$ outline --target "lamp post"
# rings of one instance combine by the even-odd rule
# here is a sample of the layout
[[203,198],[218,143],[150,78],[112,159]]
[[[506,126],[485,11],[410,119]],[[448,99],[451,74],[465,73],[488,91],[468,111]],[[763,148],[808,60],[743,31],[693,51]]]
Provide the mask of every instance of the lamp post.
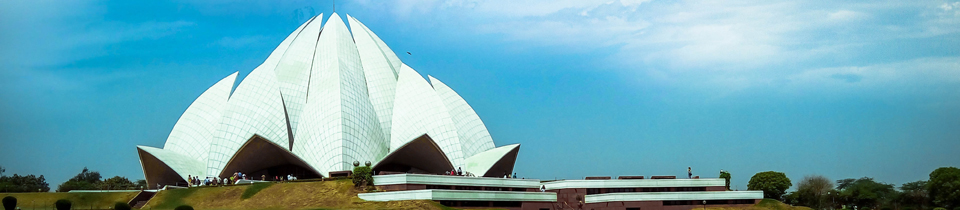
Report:
[[705,210],[705,206],[707,202],[708,201],[704,200],[702,201],[703,207],[704,210]]

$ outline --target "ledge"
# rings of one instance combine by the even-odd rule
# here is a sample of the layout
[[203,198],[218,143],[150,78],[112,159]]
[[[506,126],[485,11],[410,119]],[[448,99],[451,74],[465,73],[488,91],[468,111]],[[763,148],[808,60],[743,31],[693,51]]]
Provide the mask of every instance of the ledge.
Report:
[[415,174],[392,174],[390,175],[378,175],[373,177],[377,186],[387,185],[410,184],[438,185],[461,186],[505,187],[518,188],[531,188],[538,189],[540,186],[540,180],[536,179],[495,178],[485,177],[473,177],[457,176],[437,175]]
[[632,188],[655,187],[704,187],[725,186],[725,179],[612,179],[610,180],[567,180],[547,182],[543,184],[547,190],[579,188]]
[[585,195],[584,199],[586,203],[619,202],[632,201],[662,201],[685,200],[727,200],[750,199],[763,199],[763,191],[717,191],[715,192],[642,192],[620,193],[610,193],[590,195]]
[[395,191],[391,192],[363,193],[357,195],[362,199],[368,201],[389,201],[412,200],[433,200],[456,201],[520,201],[543,202],[556,202],[557,198],[556,193],[546,192],[528,192],[506,191],[486,191],[464,190],[453,190],[430,189],[426,190]]

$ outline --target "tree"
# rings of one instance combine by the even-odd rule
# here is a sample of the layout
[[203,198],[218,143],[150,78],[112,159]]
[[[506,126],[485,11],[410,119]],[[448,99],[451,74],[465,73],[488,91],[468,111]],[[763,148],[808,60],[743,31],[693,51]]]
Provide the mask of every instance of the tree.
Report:
[[101,182],[100,183],[99,189],[108,190],[127,190],[134,189],[135,187],[134,183],[125,177],[115,176],[115,177],[108,179],[105,180]]
[[927,181],[916,181],[902,184],[900,188],[903,196],[901,200],[902,204],[909,206],[914,206],[920,209],[925,209],[925,204],[929,203],[929,195],[927,189]]
[[846,203],[855,205],[862,208],[879,209],[884,204],[892,200],[897,196],[896,192],[892,184],[879,183],[868,177],[863,177],[848,184],[840,193],[841,200]]
[[833,187],[833,182],[827,178],[821,175],[806,175],[798,184],[797,197],[800,205],[807,206],[816,209],[822,209],[827,194]]
[[57,192],[67,192],[71,190],[95,190],[102,184],[100,183],[101,175],[97,171],[91,171],[85,167],[84,167],[81,173],[72,178],[58,186]]
[[849,178],[847,179],[838,180],[836,181],[837,185],[837,190],[844,190],[854,182],[857,180],[855,179]]
[[5,167],[4,169],[1,165],[0,167],[0,176],[3,176],[4,171],[5,173]]
[[726,190],[730,191],[730,183],[731,175],[729,172],[725,171],[721,171],[719,178],[721,178],[725,179],[725,184]]
[[766,172],[761,172],[756,174],[749,180],[748,185],[748,190],[762,190],[765,198],[780,199],[782,195],[784,195],[785,191],[792,186],[790,179],[786,177],[785,173],[772,171],[768,171]]
[[935,205],[948,209],[952,209],[960,207],[960,169],[953,167],[941,167],[930,173],[929,180],[927,184],[929,192],[929,195]]
[[135,189],[148,189],[147,182],[145,180],[141,179],[140,179],[135,182]]
[[99,172],[93,171],[88,170],[88,168],[84,167],[81,173],[70,179],[70,181],[81,181],[89,183],[96,183],[100,181],[102,177],[101,176]]
[[39,177],[32,175],[21,176],[17,174],[10,177],[4,176],[0,177],[0,192],[29,192],[48,191],[50,190],[49,185],[45,180],[44,176],[40,175]]

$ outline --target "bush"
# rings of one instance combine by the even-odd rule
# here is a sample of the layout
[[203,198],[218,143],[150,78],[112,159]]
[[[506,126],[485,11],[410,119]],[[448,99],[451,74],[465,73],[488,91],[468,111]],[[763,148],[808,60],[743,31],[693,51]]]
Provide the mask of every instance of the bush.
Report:
[[9,196],[7,196],[2,199],[2,204],[5,210],[13,210],[16,208],[17,200],[15,197]]
[[131,206],[129,206],[129,204],[122,202],[118,202],[114,205],[114,209],[117,210],[131,210]]
[[946,210],[946,208],[938,207],[936,208],[933,209],[935,210]]
[[182,205],[177,207],[173,210],[193,210],[195,209],[191,206],[187,205]]
[[353,182],[356,187],[361,187],[369,185],[371,186],[374,185],[373,174],[371,167],[367,166],[359,166],[354,168],[353,175]]
[[64,199],[60,199],[55,202],[56,209],[59,210],[70,210],[72,205],[72,202],[68,200]]

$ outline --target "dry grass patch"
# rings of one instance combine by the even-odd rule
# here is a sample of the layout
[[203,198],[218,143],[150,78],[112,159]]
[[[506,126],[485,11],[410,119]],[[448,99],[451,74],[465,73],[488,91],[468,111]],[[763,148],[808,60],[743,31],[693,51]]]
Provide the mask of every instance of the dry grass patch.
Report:
[[[707,207],[706,210],[813,210],[809,207],[797,206],[792,206],[788,205],[776,200],[770,199],[764,199],[757,204],[753,206],[745,207]],[[700,210],[704,208],[693,208],[690,210]]]
[[[356,195],[360,192],[354,188],[351,180],[338,180],[334,181],[312,182],[281,183],[269,185],[250,185],[219,187],[209,187],[160,191],[143,209],[171,209],[180,205],[190,205],[199,210],[204,209],[437,209],[441,208],[433,201],[405,201],[383,202],[369,202],[361,199]],[[256,191],[250,187],[261,188],[258,192],[252,193],[247,190]],[[244,199],[243,193],[252,194],[249,198]]]

